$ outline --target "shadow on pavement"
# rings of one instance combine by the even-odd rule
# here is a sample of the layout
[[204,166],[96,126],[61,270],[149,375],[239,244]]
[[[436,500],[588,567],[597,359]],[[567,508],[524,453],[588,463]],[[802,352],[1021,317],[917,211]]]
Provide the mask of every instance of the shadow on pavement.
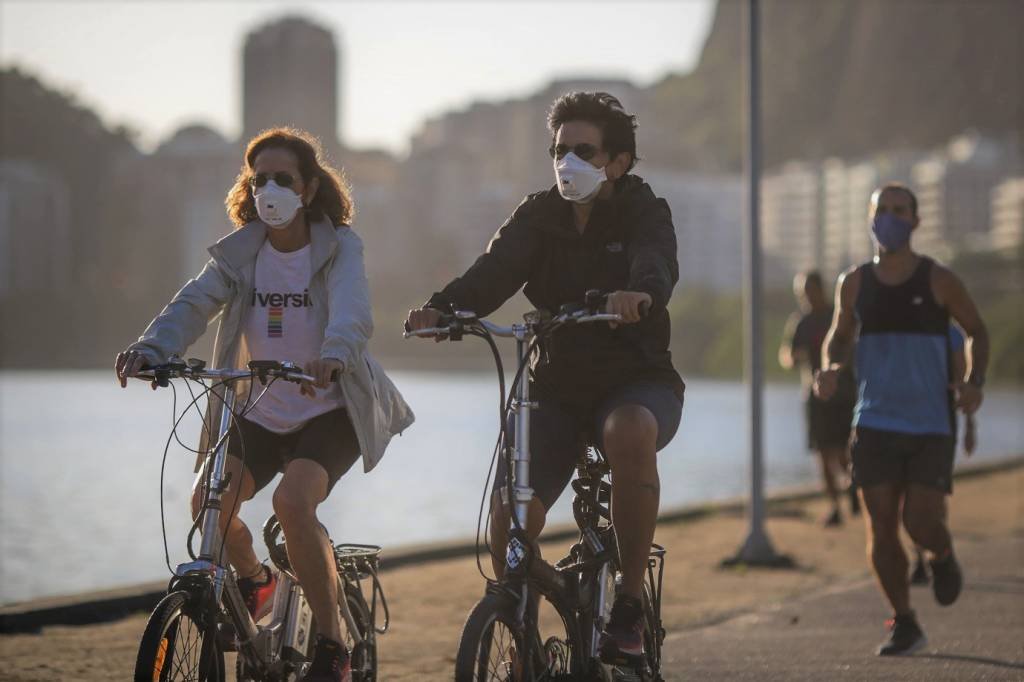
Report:
[[1005,661],[997,659],[984,657],[955,654],[931,653],[929,654],[918,654],[913,658],[922,658],[973,663],[1011,669],[1024,670],[1024,663],[1009,661]]

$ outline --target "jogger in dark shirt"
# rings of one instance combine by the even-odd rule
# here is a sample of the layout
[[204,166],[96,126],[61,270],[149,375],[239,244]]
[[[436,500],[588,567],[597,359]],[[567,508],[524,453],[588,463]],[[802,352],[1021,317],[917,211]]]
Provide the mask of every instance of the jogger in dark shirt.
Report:
[[[408,322],[412,329],[435,327],[442,312],[465,309],[486,317],[521,288],[534,307],[551,310],[583,300],[586,290],[609,292],[606,311],[621,315],[624,323],[569,326],[557,330],[532,359],[530,378],[541,407],[531,417],[531,484],[538,492],[530,506],[529,531],[535,536],[543,526],[547,510],[568,483],[581,435],[604,450],[614,478],[612,510],[624,581],[602,640],[602,654],[642,654],[640,596],[657,516],[660,489],[656,453],[673,437],[680,420],[684,385],[672,365],[668,348],[670,324],[667,304],[678,275],[675,234],[668,205],[640,178],[629,173],[636,161],[635,117],[625,113],[616,99],[606,93],[572,93],[556,100],[549,115],[556,187],[528,196],[499,230],[482,256],[461,276],[432,296],[422,309],[410,311]],[[491,547],[505,548],[509,511],[497,492],[492,498]],[[496,570],[502,570],[501,557],[494,557]]]
[[[832,510],[823,522],[826,527],[839,526],[842,522],[840,503],[841,481],[845,480],[849,467],[847,452],[855,395],[852,371],[846,369],[836,395],[825,401],[814,395],[812,388],[814,372],[820,369],[821,347],[833,318],[833,308],[828,302],[820,273],[814,271],[800,274],[794,279],[794,293],[802,310],[790,318],[779,352],[779,364],[786,369],[799,368],[804,391],[808,432],[808,448],[819,455],[823,483],[832,505]],[[849,490],[851,501],[851,513],[859,513],[859,504],[855,489],[851,486]]]

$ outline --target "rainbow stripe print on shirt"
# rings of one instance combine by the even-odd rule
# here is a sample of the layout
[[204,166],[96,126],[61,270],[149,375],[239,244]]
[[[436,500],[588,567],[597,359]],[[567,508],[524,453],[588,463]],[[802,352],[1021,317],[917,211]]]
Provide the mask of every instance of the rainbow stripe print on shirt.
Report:
[[269,338],[278,338],[282,337],[283,329],[283,307],[279,306],[271,306],[268,310],[268,320],[267,333]]

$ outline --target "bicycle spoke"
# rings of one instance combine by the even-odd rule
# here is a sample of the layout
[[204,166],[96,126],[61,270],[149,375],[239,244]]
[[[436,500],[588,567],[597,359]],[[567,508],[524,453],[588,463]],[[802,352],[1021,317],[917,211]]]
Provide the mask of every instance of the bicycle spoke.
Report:
[[514,649],[514,639],[509,631],[500,623],[496,623],[494,627],[498,629],[500,633],[496,655],[488,659],[495,662],[493,666],[489,665],[488,674],[492,675],[491,679],[500,680],[509,678],[500,677],[503,674],[507,674],[513,663],[512,658],[512,653]]

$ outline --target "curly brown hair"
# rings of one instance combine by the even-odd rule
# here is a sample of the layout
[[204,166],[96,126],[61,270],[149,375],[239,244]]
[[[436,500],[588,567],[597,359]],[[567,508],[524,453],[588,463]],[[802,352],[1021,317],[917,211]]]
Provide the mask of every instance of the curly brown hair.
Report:
[[314,178],[319,178],[319,186],[312,200],[305,209],[309,220],[316,221],[327,217],[333,225],[350,224],[356,213],[350,188],[343,172],[327,163],[320,142],[308,132],[290,127],[277,127],[263,131],[250,140],[247,146],[242,167],[225,201],[229,218],[237,229],[258,218],[250,182],[256,157],[266,148],[284,148],[295,154],[304,184],[308,184]]

